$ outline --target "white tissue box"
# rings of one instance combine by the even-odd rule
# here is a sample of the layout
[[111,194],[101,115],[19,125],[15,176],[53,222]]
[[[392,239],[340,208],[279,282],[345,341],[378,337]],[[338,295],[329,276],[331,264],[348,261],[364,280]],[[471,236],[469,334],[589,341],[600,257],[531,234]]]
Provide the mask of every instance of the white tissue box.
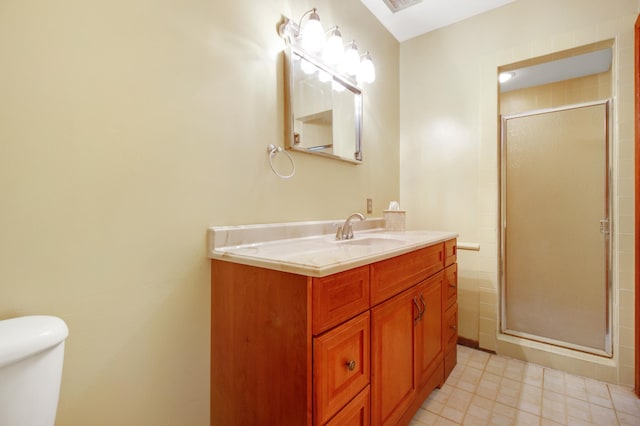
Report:
[[384,210],[385,230],[392,232],[400,232],[405,231],[405,225],[406,211],[398,210]]

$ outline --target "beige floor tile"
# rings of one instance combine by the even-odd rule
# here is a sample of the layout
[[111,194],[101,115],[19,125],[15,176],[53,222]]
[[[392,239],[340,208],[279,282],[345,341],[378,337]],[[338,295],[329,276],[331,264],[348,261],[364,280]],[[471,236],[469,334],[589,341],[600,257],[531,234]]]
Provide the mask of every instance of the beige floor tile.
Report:
[[486,424],[490,419],[494,404],[494,401],[483,397],[476,394],[472,399],[470,404],[467,410],[467,415],[479,420],[483,420]]
[[481,378],[475,392],[489,399],[496,400],[500,387],[501,378],[499,376],[489,373],[485,373]]
[[556,426],[560,425],[577,426],[640,425],[640,401],[630,389],[607,384],[517,360],[458,346],[458,364],[441,389],[435,389],[424,402],[410,423],[411,426],[450,426],[455,425],[482,426],[486,425],[509,426]]
[[535,415],[541,415],[542,401],[542,389],[538,387],[532,385],[524,384],[522,387],[518,404],[518,409],[524,411],[528,412]]
[[543,386],[544,389],[559,393],[565,393],[565,374],[561,371],[550,369],[544,369]]
[[474,393],[480,381],[482,374],[482,370],[473,367],[469,363],[464,369],[460,378],[456,383],[455,387]]
[[515,424],[519,426],[539,426],[541,420],[539,416],[531,414],[527,412],[522,411],[518,411],[516,415]]
[[593,404],[590,404],[590,410],[592,419],[592,423],[599,425],[617,425],[617,418],[615,413],[613,409],[608,408]]
[[620,425],[625,426],[638,426],[640,423],[640,418],[637,416],[621,412],[617,412],[617,415]]
[[513,425],[517,415],[517,409],[499,403],[495,403],[494,407],[490,421],[490,424],[502,426],[503,425]]
[[542,426],[560,426],[563,425],[552,420],[544,418],[542,418],[540,424]]
[[468,365],[472,367],[476,368],[483,371],[485,367],[490,358],[491,354],[481,351],[474,351],[470,357]]
[[569,424],[569,418],[572,418],[576,420],[580,420],[589,423],[591,422],[591,416],[590,412],[589,403],[583,400],[567,396],[566,399],[566,410]]
[[567,423],[566,403],[564,394],[562,394],[550,391],[544,390],[543,393],[542,416],[543,418],[548,419],[563,425]]
[[568,396],[586,401],[587,401],[586,380],[582,377],[571,375],[565,375],[565,391]]
[[541,388],[543,384],[543,373],[544,369],[542,367],[532,364],[527,364],[524,369],[524,375],[523,382],[529,385],[535,386]]
[[521,361],[513,359],[509,359],[507,363],[503,376],[520,382],[522,381],[526,365],[527,364]]
[[618,412],[629,414],[640,418],[640,399],[634,394],[632,390],[613,385],[608,385],[614,409]]
[[436,414],[423,409],[419,409],[417,413],[414,416],[412,420],[418,424],[421,425],[431,426],[435,424],[438,418]]
[[485,368],[485,372],[487,372],[498,375],[498,376],[502,376],[506,367],[507,363],[507,359],[508,358],[496,355],[491,355],[487,364]]

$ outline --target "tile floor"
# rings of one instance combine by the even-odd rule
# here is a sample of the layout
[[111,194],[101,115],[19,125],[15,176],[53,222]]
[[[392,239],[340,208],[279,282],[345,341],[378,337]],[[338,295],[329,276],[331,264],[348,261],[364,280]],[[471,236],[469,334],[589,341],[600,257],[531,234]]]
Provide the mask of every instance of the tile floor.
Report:
[[439,425],[537,425],[541,426],[562,425],[640,425],[640,401],[630,389],[605,383],[506,357],[458,346],[458,363],[443,387],[432,392],[412,420],[409,426]]

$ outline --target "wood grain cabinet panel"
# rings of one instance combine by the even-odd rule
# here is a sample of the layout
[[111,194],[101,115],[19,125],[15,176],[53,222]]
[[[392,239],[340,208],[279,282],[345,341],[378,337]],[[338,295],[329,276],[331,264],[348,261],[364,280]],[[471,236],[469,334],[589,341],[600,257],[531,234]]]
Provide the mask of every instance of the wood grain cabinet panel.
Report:
[[313,279],[312,300],[313,308],[313,334],[316,335],[353,317],[362,312],[369,309],[369,265],[325,277]]
[[440,243],[432,246],[421,249],[383,261],[377,262],[371,265],[371,305],[373,306],[405,290],[443,268],[444,264],[444,244]]
[[416,368],[419,379],[419,386],[424,386],[427,382],[432,373],[436,370],[438,363],[442,359],[443,351],[442,326],[443,311],[442,302],[442,291],[444,279],[444,273],[440,272],[417,286],[416,296],[420,302],[422,309],[419,320],[416,325],[417,329],[416,358]]
[[444,246],[445,246],[445,266],[449,266],[457,261],[457,239],[453,239],[445,242]]
[[458,281],[458,271],[457,264],[450,264],[445,270],[445,288],[443,293],[446,299],[444,305],[446,309],[453,305],[457,301]]
[[454,350],[457,344],[458,330],[458,307],[456,303],[446,311],[446,317],[445,322],[446,326],[445,335],[445,351]]
[[370,313],[366,312],[314,339],[314,398],[316,409],[317,424],[323,424],[327,421],[369,384],[370,376]]
[[416,387],[415,365],[416,329],[415,324],[418,318],[418,310],[414,299],[415,289],[410,289],[371,310],[372,336],[372,425],[395,425],[400,418],[412,403]]
[[368,426],[371,424],[370,417],[370,386],[367,386],[364,390],[343,408],[336,416],[326,423],[326,426]]
[[444,380],[447,378],[457,363],[457,350],[458,328],[458,306],[456,302],[450,307],[448,308],[445,314],[444,329],[445,342],[444,355]]

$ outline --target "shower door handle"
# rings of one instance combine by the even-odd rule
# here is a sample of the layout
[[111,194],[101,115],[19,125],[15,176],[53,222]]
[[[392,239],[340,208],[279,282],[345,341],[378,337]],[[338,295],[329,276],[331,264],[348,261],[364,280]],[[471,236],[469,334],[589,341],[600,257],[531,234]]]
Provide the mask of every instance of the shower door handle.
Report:
[[608,234],[610,233],[609,224],[609,220],[607,219],[603,219],[599,221],[600,225],[600,232],[604,234]]

